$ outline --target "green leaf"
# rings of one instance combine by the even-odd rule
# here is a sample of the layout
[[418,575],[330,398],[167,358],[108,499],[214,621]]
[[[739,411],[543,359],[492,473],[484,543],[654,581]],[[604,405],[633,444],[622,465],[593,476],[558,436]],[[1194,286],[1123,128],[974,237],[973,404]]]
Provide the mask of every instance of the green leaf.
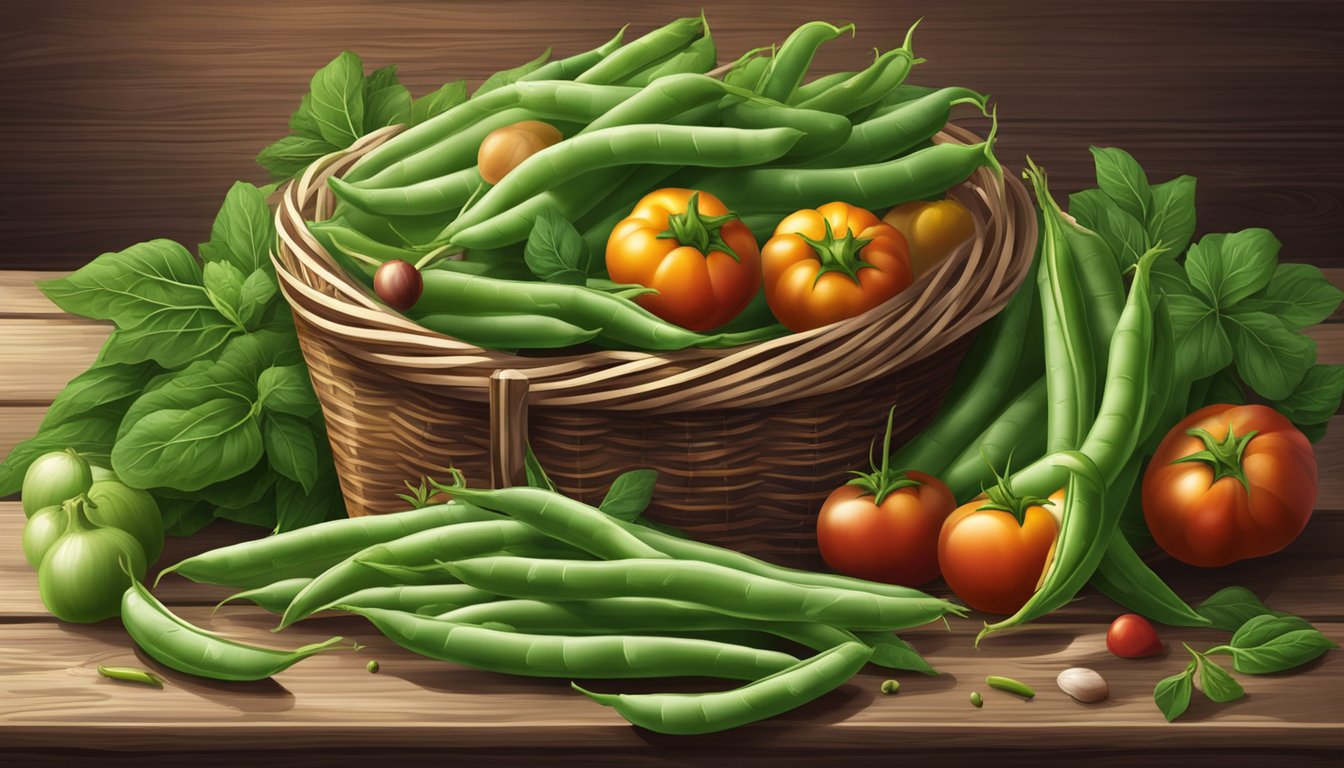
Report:
[[1344,389],[1344,365],[1316,365],[1310,368],[1294,392],[1285,399],[1275,403],[1275,407],[1297,425],[1311,425],[1327,423],[1338,411]]
[[1096,230],[1108,243],[1119,261],[1122,269],[1127,269],[1135,265],[1148,247],[1147,237],[1142,223],[1127,211],[1113,205],[1104,210],[1100,224],[1100,229]]
[[525,460],[525,468],[528,487],[557,491],[556,487],[545,471],[529,444],[526,451]]
[[538,278],[550,282],[574,285],[584,285],[591,267],[589,254],[585,242],[572,223],[555,211],[548,209],[542,212],[535,221],[524,250],[524,260],[528,267]]
[[374,71],[364,80],[364,107],[365,111],[364,134],[389,125],[411,122],[412,99],[409,91],[398,81],[395,65],[390,65]]
[[1099,233],[1102,222],[1104,222],[1106,210],[1114,205],[1101,189],[1086,189],[1069,195],[1068,213],[1075,218],[1078,223],[1087,228]]
[[1300,617],[1291,614],[1279,612],[1269,612],[1251,618],[1242,624],[1233,635],[1229,645],[1236,649],[1247,649],[1257,647],[1288,633],[1304,629],[1314,629],[1313,625]]
[[1233,358],[1232,344],[1223,328],[1221,319],[1216,309],[1210,306],[1198,294],[1177,292],[1165,294],[1172,321],[1174,334],[1177,340],[1177,361],[1178,378],[1190,381],[1211,375],[1229,365]]
[[254,383],[240,379],[210,360],[196,361],[182,371],[169,375],[156,387],[152,381],[145,392],[130,405],[121,421],[117,440],[122,439],[140,420],[153,413],[166,410],[188,410],[211,400],[222,398],[231,398],[250,403],[255,397]]
[[239,314],[244,327],[251,332],[257,330],[272,300],[276,296],[278,288],[269,271],[263,268],[255,271],[245,279],[240,293],[239,306]]
[[1244,587],[1233,586],[1218,591],[1202,602],[1196,610],[1199,615],[1210,620],[1214,627],[1230,632],[1235,632],[1248,621],[1259,616],[1286,616],[1289,615],[1271,610]]
[[271,467],[283,476],[300,483],[306,492],[310,492],[317,477],[317,450],[312,432],[306,421],[298,417],[280,413],[267,413],[263,421],[263,436],[266,454]]
[[298,136],[313,139],[322,139],[320,128],[313,114],[311,93],[307,93],[302,96],[299,107],[292,113],[288,123],[290,130]]
[[197,499],[168,499],[156,497],[163,520],[165,532],[174,536],[191,536],[214,520],[210,505]]
[[1153,206],[1153,199],[1148,180],[1142,168],[1128,152],[1118,148],[1108,148],[1092,147],[1098,185],[1101,190],[1123,210],[1140,222],[1146,221]]
[[1275,271],[1279,243],[1268,230],[1254,228],[1227,235],[1209,235],[1192,247],[1187,258],[1187,269],[1191,282],[1221,309],[1229,308],[1267,285]]
[[72,416],[58,424],[42,427],[36,435],[15,445],[0,466],[0,495],[10,495],[19,491],[28,468],[34,460],[45,453],[70,447],[82,452],[104,454],[111,451],[115,439],[119,415],[99,409]]
[[412,106],[412,123],[417,124],[421,123],[465,102],[467,98],[467,86],[464,80],[446,83],[438,89],[414,100]]
[[[280,478],[275,485],[275,533],[282,533],[322,522],[328,519],[333,519],[333,490],[331,483],[321,484],[311,493],[303,488],[300,484],[287,478]],[[340,496],[337,488],[334,499],[339,502]]]
[[1276,317],[1260,312],[1247,312],[1235,306],[1231,314],[1225,316],[1225,325],[1232,340],[1238,374],[1249,385],[1262,396],[1270,400],[1281,400],[1288,397],[1299,385],[1315,361],[1317,343],[1312,339],[1293,332]]
[[1335,312],[1344,297],[1344,293],[1328,281],[1316,266],[1294,263],[1282,263],[1277,265],[1270,280],[1262,292],[1255,294],[1244,300],[1240,306],[1250,311],[1258,311],[1277,316],[1292,329],[1302,329],[1322,322]]
[[658,473],[652,469],[640,469],[626,472],[617,477],[599,507],[605,514],[629,522],[635,520],[647,509],[651,501]]
[[228,261],[246,277],[257,270],[270,268],[270,252],[276,237],[273,218],[263,192],[253,185],[239,181],[231,187],[213,222],[209,241],[198,248],[205,262]]
[[218,312],[232,322],[242,331],[243,325],[241,314],[241,296],[245,278],[242,272],[232,264],[226,261],[206,262],[204,269],[204,282],[207,295]]
[[[43,429],[54,426],[73,417],[127,401],[140,395],[151,378],[161,372],[160,368],[152,363],[134,364],[97,364],[70,380],[56,397],[47,411],[42,422]],[[118,422],[121,415],[119,410],[116,415]]]
[[1154,690],[1154,702],[1169,723],[1174,720],[1187,710],[1190,701],[1192,690],[1192,678],[1199,662],[1192,660],[1182,673],[1164,679],[1158,683]]
[[320,137],[315,138],[301,135],[288,135],[261,150],[256,157],[256,162],[268,171],[272,179],[283,180],[298,175],[314,161],[339,149]]
[[212,305],[179,312],[164,312],[150,317],[132,328],[115,330],[101,349],[98,361],[103,364],[125,363],[131,365],[151,360],[167,368],[177,368],[196,360],[212,357],[240,330],[233,322],[223,316]]
[[201,266],[188,251],[175,241],[160,239],[136,244],[120,252],[106,253],[64,278],[38,281],[38,288],[63,311],[94,319],[114,321],[119,327],[130,328],[152,316],[203,309],[213,310],[203,288]]
[[219,357],[218,364],[234,378],[245,383],[245,391],[251,391],[255,397],[255,384],[263,371],[272,366],[301,364],[303,360],[295,335],[281,331],[260,330],[234,339]]
[[315,73],[310,82],[311,101],[310,106],[311,115],[322,138],[339,149],[347,147],[362,135],[365,117],[363,91],[363,63],[359,56],[349,51],[345,51]]
[[548,48],[535,59],[513,68],[495,73],[485,80],[477,89],[473,95],[474,98],[490,91],[513,83],[544,65],[550,57],[552,49]]
[[259,461],[242,473],[229,478],[218,480],[202,489],[190,492],[167,488],[153,489],[156,496],[165,497],[203,500],[209,504],[212,510],[219,507],[232,508],[240,508],[252,506],[261,500],[276,482],[277,476],[264,461]]
[[258,403],[269,412],[287,414],[306,418],[316,413],[319,407],[306,367],[302,365],[272,366],[263,371],[258,378]]
[[276,495],[274,484],[270,484],[263,495],[255,503],[234,507],[217,506],[212,510],[215,518],[228,520],[242,524],[255,526],[268,529],[272,529],[275,525]]
[[1190,242],[1196,226],[1196,211],[1195,204],[1196,178],[1186,175],[1151,187],[1152,207],[1145,224],[1150,245],[1162,244],[1171,255],[1178,255],[1184,253]]
[[[1219,646],[1216,650],[1232,653],[1236,671],[1246,674],[1272,674],[1296,668],[1317,658],[1329,650],[1338,646],[1313,627],[1294,629],[1273,635],[1263,640],[1256,640],[1254,645],[1233,646]],[[1278,617],[1268,617],[1276,621],[1286,621]]]
[[230,397],[221,397],[188,409],[161,410],[144,416],[117,442],[112,451],[113,469],[125,484],[139,488],[163,486],[187,491],[200,489],[218,480],[234,476],[253,466],[263,454],[263,444],[255,413],[248,402]]
[[1225,703],[1242,698],[1245,694],[1244,689],[1235,679],[1213,660],[1201,654],[1197,654],[1200,660],[1199,671],[1200,687],[1206,697],[1217,703]]

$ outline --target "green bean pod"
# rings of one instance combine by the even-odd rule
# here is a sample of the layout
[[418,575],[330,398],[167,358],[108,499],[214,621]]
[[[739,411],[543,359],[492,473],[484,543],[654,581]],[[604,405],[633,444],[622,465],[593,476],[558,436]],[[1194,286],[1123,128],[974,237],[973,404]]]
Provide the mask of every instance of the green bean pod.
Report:
[[853,36],[856,28],[852,23],[839,27],[818,20],[800,25],[784,42],[772,58],[771,65],[759,90],[762,96],[780,102],[788,102],[802,82],[818,48],[823,44],[838,37],[847,32]]
[[226,639],[196,627],[173,614],[136,579],[122,597],[121,618],[124,627],[138,646],[158,662],[177,671],[217,680],[242,681],[261,680],[275,675],[309,656],[331,649],[343,638],[333,637],[326,641],[287,651],[258,647]]
[[758,48],[747,52],[735,62],[723,78],[725,83],[754,92],[758,91],[769,69],[772,57],[762,55],[767,48]]
[[887,668],[912,671],[935,677],[939,674],[910,644],[890,632],[869,632],[859,631],[853,633],[856,639],[873,649],[873,655],[869,662]]
[[751,619],[822,623],[848,629],[901,629],[933,622],[948,612],[946,602],[932,598],[899,598],[826,587],[804,587],[703,562],[665,559],[633,559],[599,562],[524,558],[501,556],[458,560],[441,564],[458,580],[484,590],[513,597],[544,600],[613,597],[660,597],[702,604],[720,612]]
[[786,653],[696,639],[622,635],[580,637],[525,634],[454,623],[418,615],[372,608],[360,608],[351,610],[371,621],[381,633],[405,649],[424,656],[495,672],[534,677],[629,678],[690,676],[750,680],[786,669],[798,660]]
[[1099,234],[1064,219],[1052,197],[1052,211],[1046,215],[1056,215],[1069,249],[1073,255],[1081,285],[1087,298],[1088,331],[1091,335],[1095,359],[1100,367],[1106,363],[1111,338],[1125,304],[1125,290],[1116,259],[1108,244]]
[[575,78],[579,83],[608,84],[622,80],[659,61],[682,50],[698,37],[709,32],[703,16],[678,19],[643,36],[621,47]]
[[785,103],[795,106],[839,84],[844,82],[858,73],[854,71],[842,71],[819,77],[810,82],[799,85],[792,95]]
[[700,119],[717,118],[718,109],[700,110],[703,106],[716,103],[726,95],[743,92],[719,80],[702,74],[687,73],[665,77],[641,89],[638,93],[594,120],[580,131],[580,135],[614,127],[643,124],[673,123],[682,125],[693,124],[676,118],[694,110],[694,115]]
[[1110,540],[1107,551],[1091,581],[1092,585],[1108,598],[1126,609],[1154,621],[1171,626],[1206,627],[1211,625],[1210,621],[1197,613],[1168,586],[1142,559],[1123,535],[1115,535]]
[[724,125],[740,128],[762,128],[785,127],[800,131],[803,135],[785,157],[809,158],[834,152],[850,138],[852,127],[850,121],[842,115],[777,104],[767,104],[751,102],[740,102],[726,107],[723,111]]
[[[1052,455],[1049,460],[1067,469],[1069,473],[1058,534],[1041,582],[1026,603],[1014,615],[993,624],[986,624],[976,637],[976,645],[988,634],[1034,620],[1067,604],[1087,582],[1098,566],[1118,525],[1124,502],[1112,504],[1106,497],[1106,488],[1098,468],[1084,455],[1076,451],[1067,451]],[[1137,463],[1131,461],[1125,472],[1138,473]]]
[[329,521],[255,540],[218,548],[185,559],[161,571],[158,578],[174,572],[193,581],[247,589],[267,586],[277,581],[298,577],[314,577],[348,557],[372,545],[393,540],[421,531],[459,523],[502,520],[502,516],[459,502],[452,502],[414,510]]
[[909,29],[901,47],[879,55],[869,67],[843,82],[820,92],[816,95],[799,103],[800,107],[847,114],[852,114],[879,101],[903,82],[918,61],[914,55],[912,45],[913,35],[919,24],[918,20]]
[[718,732],[755,722],[790,711],[839,687],[859,671],[871,656],[871,649],[860,643],[845,643],[803,661],[787,669],[734,690],[699,694],[608,694],[591,692],[575,684],[574,688],[600,704],[613,708],[631,723],[655,732],[677,735],[688,735]]
[[542,315],[518,314],[438,314],[418,315],[416,322],[429,329],[480,347],[501,350],[538,349],[552,349],[570,347],[590,341],[602,332],[601,328],[585,329],[555,318]]
[[353,184],[338,177],[333,177],[327,182],[339,200],[358,209],[372,214],[420,216],[442,214],[447,218],[462,206],[484,182],[474,162],[468,166],[439,177],[403,186],[385,187],[371,187]]
[[620,48],[627,25],[616,32],[610,40],[597,48],[562,59],[554,60],[519,78],[520,81],[573,80]]
[[1047,382],[1042,376],[1010,402],[996,418],[953,459],[939,475],[957,500],[963,502],[975,497],[986,487],[994,483],[994,470],[1007,466],[1012,460],[1032,461],[1046,452],[1046,430],[1042,427],[1048,415]]
[[277,581],[271,584],[235,593],[216,604],[215,611],[226,604],[236,600],[245,599],[272,613],[282,614],[296,595],[312,581],[312,577],[296,577]]
[[703,74],[713,69],[717,63],[717,49],[707,23],[704,26],[704,35],[691,42],[683,49],[619,81],[623,85],[643,87],[656,82],[663,78],[683,74]]
[[886,113],[855,125],[847,140],[832,152],[802,164],[801,167],[845,167],[881,161],[898,156],[933,136],[946,125],[955,106],[962,104],[973,104],[983,112],[987,109],[987,97],[969,89],[956,87],[948,87],[914,100],[902,103]]
[[399,585],[364,588],[340,598],[335,607],[339,610],[351,610],[357,608],[375,608],[416,613],[424,615],[433,615],[499,599],[496,595],[461,584],[429,584],[425,585]]

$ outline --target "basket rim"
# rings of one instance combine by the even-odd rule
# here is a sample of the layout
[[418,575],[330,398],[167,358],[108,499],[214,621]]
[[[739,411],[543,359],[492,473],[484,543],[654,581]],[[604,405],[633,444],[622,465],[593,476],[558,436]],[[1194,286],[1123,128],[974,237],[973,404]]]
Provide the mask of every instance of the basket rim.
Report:
[[[306,220],[325,218],[333,204],[326,180],[346,171],[367,153],[398,133],[402,126],[390,126],[364,136],[351,147],[319,159],[285,187],[276,213],[277,243],[271,254],[282,292],[290,304],[302,334],[314,334],[328,347],[409,383],[446,388],[458,399],[482,401],[488,397],[488,374],[501,369],[521,370],[530,380],[533,406],[602,407],[635,410],[689,410],[706,407],[743,406],[830,392],[861,384],[923,359],[955,341],[999,311],[1021,282],[1034,255],[1037,223],[1028,193],[1017,178],[996,176],[988,167],[979,168],[967,181],[950,191],[974,213],[976,236],[895,297],[863,314],[820,328],[726,349],[693,348],[671,352],[607,350],[549,356],[522,356],[481,348],[425,328],[377,301],[363,284],[345,272],[307,229]],[[950,123],[935,140],[971,144],[981,137]]]

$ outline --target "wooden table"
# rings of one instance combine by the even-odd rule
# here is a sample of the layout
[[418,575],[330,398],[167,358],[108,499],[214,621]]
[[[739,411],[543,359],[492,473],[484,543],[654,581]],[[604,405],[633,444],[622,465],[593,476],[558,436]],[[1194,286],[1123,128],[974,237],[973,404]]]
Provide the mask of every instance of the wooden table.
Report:
[[[1131,765],[1144,758],[1190,766],[1336,764],[1344,747],[1344,655],[1337,651],[1291,674],[1241,678],[1249,695],[1231,705],[1214,705],[1196,695],[1189,712],[1173,725],[1165,723],[1151,701],[1154,683],[1185,665],[1181,641],[1202,649],[1226,636],[1216,631],[1162,630],[1170,650],[1155,659],[1124,662],[1104,650],[1104,631],[1118,608],[1090,591],[1075,603],[1032,626],[986,640],[977,652],[971,643],[980,622],[971,620],[904,633],[943,674],[934,678],[902,673],[898,696],[879,694],[885,671],[871,668],[837,691],[786,716],[728,733],[698,738],[669,738],[641,731],[568,689],[568,681],[520,679],[422,659],[393,646],[360,620],[339,616],[316,618],[270,636],[275,617],[253,606],[228,606],[212,615],[211,606],[228,592],[166,577],[158,595],[186,619],[240,639],[293,647],[339,634],[368,646],[359,653],[332,653],[312,658],[268,681],[246,684],[215,683],[166,670],[138,652],[117,621],[81,626],[61,623],[45,612],[18,544],[24,518],[17,501],[0,504],[0,763],[67,763],[78,758],[134,757],[136,763],[229,765],[269,758],[290,765],[328,765],[338,760],[442,758],[619,765],[724,763],[743,766],[830,762],[841,757],[865,764],[992,761],[996,764],[1087,761],[1088,765]],[[1188,600],[1197,600],[1228,584],[1247,585],[1274,608],[1300,614],[1337,640],[1344,639],[1344,553],[1344,419],[1336,416],[1330,434],[1318,448],[1321,480],[1319,508],[1301,539],[1282,554],[1209,572],[1162,560],[1155,566]],[[43,410],[64,382],[88,365],[108,330],[105,326],[60,314],[31,285],[37,273],[0,272],[0,455],[35,430]],[[1092,666],[1110,681],[1111,699],[1093,707],[1075,703],[1056,688],[1053,677],[1068,666]],[[187,540],[171,539],[160,565],[205,549],[262,534],[258,529],[220,523]],[[115,682],[97,676],[99,663],[151,668],[168,680],[163,691]],[[1316,330],[1323,362],[1344,362],[1344,323],[1334,321]],[[983,686],[987,674],[1009,675],[1035,686],[1039,695],[1029,703]],[[966,700],[972,689],[985,693],[985,708],[973,709]],[[369,658],[381,662],[379,675],[364,671]],[[1332,281],[1344,285],[1344,270],[1329,270]],[[597,690],[624,688],[598,681]]]

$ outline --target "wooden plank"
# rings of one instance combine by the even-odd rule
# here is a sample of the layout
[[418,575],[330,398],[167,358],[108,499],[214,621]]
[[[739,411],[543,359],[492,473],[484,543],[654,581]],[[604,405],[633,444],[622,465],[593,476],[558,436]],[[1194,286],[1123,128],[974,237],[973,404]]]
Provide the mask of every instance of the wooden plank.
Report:
[[[1285,750],[1344,749],[1344,701],[1336,692],[1344,673],[1344,655],[1337,651],[1297,673],[1266,677],[1241,676],[1249,696],[1233,705],[1213,705],[1197,695],[1188,714],[1175,724],[1165,723],[1151,699],[1153,684],[1186,664],[1180,642],[1208,648],[1224,635],[1216,631],[1165,631],[1169,651],[1152,659],[1126,662],[1104,650],[1104,624],[1055,624],[985,640],[978,651],[971,645],[977,627],[963,621],[950,633],[936,627],[906,633],[945,674],[934,678],[901,673],[901,694],[885,697],[877,691],[888,670],[869,669],[824,698],[773,720],[727,733],[691,739],[660,737],[633,729],[614,713],[569,690],[568,680],[525,679],[479,671],[414,656],[396,647],[359,619],[335,617],[307,621],[274,636],[267,631],[274,618],[255,609],[226,607],[212,618],[205,608],[179,609],[182,618],[234,638],[276,647],[292,647],[338,635],[366,646],[359,652],[336,651],[308,659],[271,680],[248,684],[210,682],[167,670],[138,652],[116,621],[73,627],[49,621],[8,624],[0,661],[0,740],[8,749],[76,744],[88,750],[137,751],[190,748],[212,750],[250,749],[260,738],[310,746],[331,755],[351,746],[498,750],[502,755],[543,746],[647,754],[670,746],[717,750],[749,747],[781,755],[828,746],[837,752],[985,747],[1008,748],[1049,744],[1054,749],[1084,749],[1100,742],[1112,747],[1253,748],[1274,744]],[[1093,667],[1109,680],[1112,697],[1099,706],[1078,705],[1055,687],[1054,676],[1069,665]],[[149,667],[167,680],[162,691],[98,678],[98,664]],[[697,690],[703,686],[685,681],[580,681],[600,691]],[[1029,702],[984,687],[988,674],[1008,675],[1034,686],[1038,695]],[[985,708],[972,710],[966,698],[973,689],[984,693]],[[1330,637],[1344,636],[1344,623],[1320,626]],[[363,669],[369,659],[379,660],[381,672],[372,676]]]
[[40,319],[5,319],[0,337],[0,405],[30,406],[48,404],[68,381],[84,371],[91,365],[110,330],[111,325],[77,318],[72,320]]
[[40,425],[47,409],[47,405],[36,405],[34,406],[0,406],[0,457],[7,456],[16,444],[33,436]]
[[49,272],[2,270],[0,274],[0,318],[18,318],[41,317],[70,318],[40,292],[36,284],[36,280],[57,278],[67,274],[63,271]]

